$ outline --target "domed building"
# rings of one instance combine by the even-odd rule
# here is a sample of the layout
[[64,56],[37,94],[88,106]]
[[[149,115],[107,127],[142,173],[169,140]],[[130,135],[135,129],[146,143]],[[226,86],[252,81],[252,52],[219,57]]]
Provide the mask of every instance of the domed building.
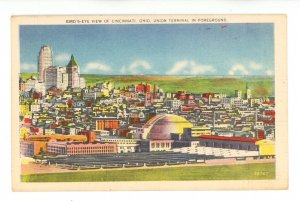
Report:
[[184,128],[192,128],[193,125],[184,118],[176,115],[166,114],[162,114],[154,117],[147,122],[143,127],[140,134],[141,134],[140,138],[144,139],[157,140],[170,140],[171,138],[171,134],[175,134],[182,135],[184,132]]

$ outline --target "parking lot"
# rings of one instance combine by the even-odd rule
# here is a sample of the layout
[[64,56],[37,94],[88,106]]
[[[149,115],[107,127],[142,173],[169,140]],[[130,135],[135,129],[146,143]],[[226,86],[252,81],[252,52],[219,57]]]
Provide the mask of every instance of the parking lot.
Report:
[[149,153],[134,153],[120,154],[98,155],[84,155],[66,156],[62,156],[54,158],[50,158],[46,160],[46,164],[55,165],[61,168],[72,169],[97,169],[101,168],[105,169],[116,168],[128,168],[133,167],[152,166],[175,165],[186,164],[199,163],[203,163],[207,160],[219,158],[222,158],[211,155],[204,155],[183,153],[165,152],[153,152]]

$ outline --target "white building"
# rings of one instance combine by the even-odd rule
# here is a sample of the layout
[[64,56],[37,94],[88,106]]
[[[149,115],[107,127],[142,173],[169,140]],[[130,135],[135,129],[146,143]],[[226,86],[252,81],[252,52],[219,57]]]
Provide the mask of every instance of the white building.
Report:
[[43,96],[44,96],[46,92],[46,88],[44,83],[42,82],[37,82],[36,81],[35,88],[37,92],[41,92]]
[[116,143],[117,145],[117,149],[118,153],[130,153],[137,152],[138,150],[139,145],[138,140],[134,139],[116,138],[103,138],[99,141],[106,143]]
[[[67,66],[66,67],[56,66],[48,66],[44,65],[43,68],[43,75],[40,75],[40,77],[43,77],[43,81],[45,82],[45,88],[48,89],[54,86],[62,90],[66,90],[68,88],[66,87],[77,88],[85,88],[86,86],[85,80],[84,78],[80,78],[80,68],[75,59],[73,55],[72,55],[70,60]],[[52,51],[51,53],[51,58],[52,56]]]
[[85,88],[86,87],[86,83],[85,79],[81,77],[80,80],[80,88]]
[[250,90],[248,86],[248,81],[246,84],[246,99],[248,99],[252,98],[251,88]]
[[41,108],[40,104],[31,104],[30,108],[31,112],[38,112],[42,109]]
[[171,109],[175,110],[179,109],[179,108],[181,105],[182,104],[180,100],[175,100],[177,99],[173,100],[166,100],[165,103],[166,106],[171,108]]
[[45,88],[45,84],[43,82],[39,82],[37,78],[33,77],[29,79],[28,78],[24,85],[25,86],[24,89],[26,91],[31,91],[29,90],[34,89],[38,92],[41,92],[43,96],[44,95],[45,95],[46,90]]
[[49,66],[45,71],[45,83],[46,89],[53,87],[53,86],[63,90],[66,90],[68,86],[68,75],[66,72],[66,67],[53,66]]
[[239,99],[243,98],[242,97],[242,91],[240,90],[235,90],[235,97]]
[[236,101],[235,99],[232,106],[237,107],[242,107],[244,103],[244,102],[245,101],[241,100],[236,99]]
[[36,77],[32,77],[32,78],[26,80],[25,85],[24,83],[25,89],[23,90],[28,91],[29,91],[33,88],[35,88],[35,83],[38,81],[34,78]]
[[95,131],[96,133],[96,137],[97,139],[101,139],[102,137],[106,137],[110,135],[110,131],[106,130],[99,130]]
[[234,97],[236,98],[224,98],[222,99],[222,103],[225,105],[223,106],[239,107],[241,107],[246,104],[247,104],[247,100],[244,100],[238,97]]
[[222,98],[222,103],[225,104],[223,105],[228,107],[233,105],[234,98],[233,100],[233,98],[229,98],[225,97],[226,98]]
[[251,98],[250,97],[249,102],[250,107],[254,107],[256,105],[260,105],[262,102],[263,101],[259,98]]
[[66,71],[66,67],[57,67],[57,88],[64,90],[66,90],[68,86],[68,75]]

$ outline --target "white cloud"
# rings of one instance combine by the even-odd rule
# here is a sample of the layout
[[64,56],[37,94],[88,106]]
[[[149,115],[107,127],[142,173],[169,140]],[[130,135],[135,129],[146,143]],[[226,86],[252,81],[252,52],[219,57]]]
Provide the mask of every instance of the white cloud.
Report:
[[167,72],[166,73],[166,74],[171,75],[177,74],[179,73],[187,67],[189,63],[189,61],[185,60],[181,61],[179,61],[175,63],[171,69]]
[[70,54],[66,53],[61,53],[57,55],[54,57],[55,62],[56,62],[60,65],[67,65],[67,63],[70,59],[71,55],[70,57]]
[[196,61],[190,60],[183,60],[175,63],[173,67],[168,71],[165,73],[168,75],[201,75],[210,73],[215,71],[214,67],[209,65],[205,65],[194,62]]
[[128,67],[124,66],[121,67],[120,72],[122,74],[147,74],[145,73],[151,71],[152,67],[151,66],[147,61],[143,60],[136,60],[132,62]]
[[236,64],[232,66],[228,72],[229,75],[248,75],[249,73],[249,72],[245,66],[241,64]]
[[270,76],[274,75],[274,71],[270,69],[267,69],[265,73],[266,73],[266,75]]
[[21,72],[37,72],[37,64],[27,63],[21,63],[21,64],[20,68]]
[[133,62],[129,65],[128,69],[130,73],[131,72],[133,74],[140,74],[142,73],[143,75],[143,71],[146,70],[146,71],[151,70],[152,67],[150,65],[147,61],[143,60],[137,60]]
[[259,70],[263,67],[262,64],[258,63],[254,62],[256,61],[253,61],[249,62],[249,67],[254,70]]
[[88,63],[84,68],[83,66],[84,71],[88,72],[99,73],[95,71],[103,71],[107,72],[112,70],[113,69],[109,66],[98,62],[92,62]]

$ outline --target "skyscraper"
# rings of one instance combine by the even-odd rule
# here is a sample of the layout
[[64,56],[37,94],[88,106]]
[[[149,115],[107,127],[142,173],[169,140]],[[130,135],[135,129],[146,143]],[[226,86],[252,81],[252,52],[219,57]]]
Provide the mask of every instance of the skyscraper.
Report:
[[246,91],[245,98],[248,99],[252,98],[252,96],[251,89],[249,89],[248,84],[248,82],[246,82]]
[[45,78],[45,71],[48,67],[53,66],[53,55],[52,50],[49,46],[45,45],[43,45],[40,50],[38,58],[38,64],[39,80],[40,82],[44,82]]
[[239,90],[235,90],[235,97],[241,99],[242,99],[242,91]]

